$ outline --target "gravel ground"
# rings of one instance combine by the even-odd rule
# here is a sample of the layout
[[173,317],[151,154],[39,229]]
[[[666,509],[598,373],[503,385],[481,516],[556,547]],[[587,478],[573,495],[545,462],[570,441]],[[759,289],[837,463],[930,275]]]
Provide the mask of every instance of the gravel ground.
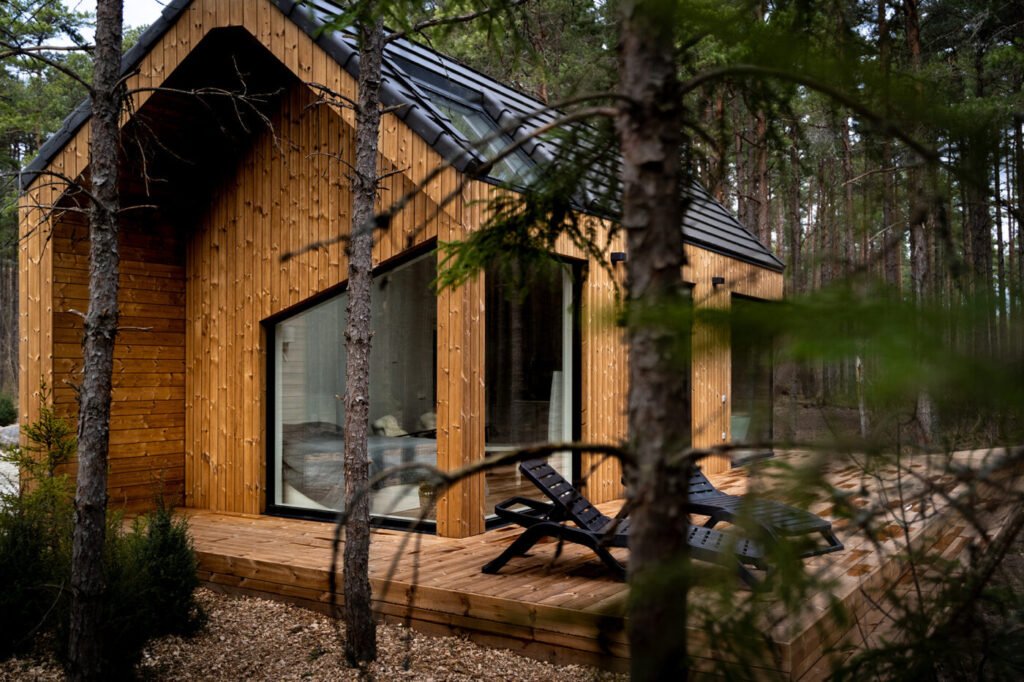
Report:
[[[215,680],[361,680],[357,672],[345,667],[342,649],[330,618],[295,606],[262,599],[227,597],[202,588],[197,595],[210,618],[205,630],[189,640],[171,636],[152,643],[144,652],[138,678],[148,680],[202,681]],[[369,679],[433,681],[512,680],[547,682],[555,678],[561,682],[592,680],[623,680],[627,678],[580,666],[554,666],[498,649],[486,649],[462,638],[425,636],[400,626],[378,625],[379,660],[369,669]],[[13,659],[0,663],[0,680],[63,680],[62,672],[52,661],[33,659]]]

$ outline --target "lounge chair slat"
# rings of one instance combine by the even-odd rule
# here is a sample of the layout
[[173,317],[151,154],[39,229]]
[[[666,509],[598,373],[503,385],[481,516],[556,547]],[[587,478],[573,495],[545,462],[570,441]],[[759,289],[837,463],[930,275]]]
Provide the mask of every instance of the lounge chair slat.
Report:
[[[497,573],[511,558],[525,554],[542,538],[551,537],[589,547],[618,579],[626,579],[626,568],[608,551],[608,547],[628,547],[629,519],[611,519],[602,513],[544,460],[531,460],[520,464],[520,471],[550,499],[547,503],[520,497],[511,498],[498,504],[494,509],[499,517],[525,527],[524,531],[502,554],[481,568],[486,573]],[[705,561],[732,565],[742,579],[753,587],[759,583],[743,564],[766,570],[764,556],[758,545],[746,539],[728,536],[716,530],[691,526],[688,537],[689,547],[694,558]],[[523,505],[527,510],[514,509]],[[575,526],[567,525],[570,520]]]
[[720,522],[736,523],[751,522],[763,528],[769,535],[789,537],[819,533],[824,537],[826,544],[814,546],[803,553],[802,558],[843,550],[844,546],[835,536],[830,522],[810,512],[775,501],[728,494],[716,488],[699,468],[695,468],[689,482],[688,508],[693,513],[710,516],[706,528],[712,528]]

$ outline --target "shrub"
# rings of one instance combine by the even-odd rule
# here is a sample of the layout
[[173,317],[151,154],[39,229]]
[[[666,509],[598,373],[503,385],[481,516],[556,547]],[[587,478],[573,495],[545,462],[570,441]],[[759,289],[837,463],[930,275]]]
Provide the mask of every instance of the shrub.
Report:
[[4,494],[0,500],[0,602],[0,658],[31,648],[37,634],[53,631],[59,614],[66,612],[66,602],[69,597],[71,542],[73,511],[67,481],[62,477],[46,481],[25,494]]
[[42,382],[40,390],[42,402],[38,419],[22,428],[29,444],[21,454],[19,462],[23,475],[37,481],[55,478],[57,468],[68,462],[77,449],[77,440],[74,432],[68,421],[57,414],[53,407],[49,404],[50,392],[46,384]]
[[5,394],[0,394],[0,427],[9,425],[15,423],[18,417],[16,408],[13,399],[9,396]]
[[122,531],[123,525],[115,518],[108,528],[105,559],[107,586],[102,649],[107,677],[128,678],[141,655],[143,647],[150,639],[170,634],[188,635],[198,630],[206,619],[194,597],[194,590],[198,587],[197,562],[185,519],[176,517],[161,502],[154,511],[135,520],[128,532]]
[[2,458],[20,469],[23,482],[30,482],[15,491],[0,494],[0,611],[0,658],[30,648],[34,642],[35,635],[53,630],[69,596],[71,546],[73,511],[71,486],[66,476],[56,474],[54,469],[71,455],[75,442],[70,427],[47,406],[42,411],[40,419],[25,429],[30,446],[3,453]]
[[[24,429],[30,444],[3,457],[20,467],[24,478],[32,483],[16,491],[0,495],[0,659],[38,645],[50,645],[58,657],[65,658],[70,610],[71,551],[74,513],[69,478],[55,472],[75,450],[74,436],[68,424],[46,406],[37,421]],[[150,639],[169,634],[192,634],[206,620],[193,595],[198,584],[197,563],[185,519],[175,516],[161,501],[155,510],[136,519],[127,532],[119,514],[109,517],[104,550],[105,589],[100,647],[107,679],[130,679],[143,648]]]

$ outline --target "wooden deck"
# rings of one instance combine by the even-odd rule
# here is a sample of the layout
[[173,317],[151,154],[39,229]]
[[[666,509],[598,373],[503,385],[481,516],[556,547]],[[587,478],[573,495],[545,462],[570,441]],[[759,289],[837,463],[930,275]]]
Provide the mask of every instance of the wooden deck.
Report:
[[[474,537],[456,540],[394,530],[378,530],[373,533],[370,568],[376,610],[387,620],[404,621],[425,632],[466,635],[482,644],[507,647],[541,659],[593,664],[612,669],[624,669],[629,658],[624,617],[627,586],[610,579],[590,552],[570,545],[553,561],[555,544],[542,545],[529,556],[512,560],[499,575],[483,575],[479,568],[502,551],[521,531],[507,526]],[[856,466],[834,466],[831,475],[836,486],[860,495],[858,504],[880,504],[893,511],[893,523],[877,546],[835,524],[847,548],[843,552],[810,559],[805,565],[834,582],[830,593],[841,600],[855,616],[857,625],[840,627],[829,614],[829,594],[814,595],[803,613],[782,619],[772,629],[774,663],[763,671],[769,676],[790,679],[822,679],[829,673],[830,659],[823,652],[840,640],[855,646],[885,624],[885,616],[872,606],[874,596],[897,583],[906,568],[897,556],[905,538],[898,521],[906,513],[911,541],[928,545],[948,559],[964,555],[973,535],[964,522],[944,512],[940,497],[932,495],[930,504],[906,503],[912,483],[905,481],[902,498],[888,478],[866,478]],[[328,577],[333,526],[329,523],[188,510],[203,581],[215,589],[283,599],[320,610],[329,609]],[[744,470],[713,476],[717,486],[733,492],[742,492],[747,484]],[[705,651],[703,634],[695,630],[689,634],[695,651]],[[786,455],[794,462],[809,455]],[[923,471],[927,461],[913,465]]]

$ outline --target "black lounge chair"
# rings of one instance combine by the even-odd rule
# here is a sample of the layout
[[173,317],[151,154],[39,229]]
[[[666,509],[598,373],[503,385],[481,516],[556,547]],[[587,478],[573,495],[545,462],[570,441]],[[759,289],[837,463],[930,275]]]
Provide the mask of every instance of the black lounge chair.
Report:
[[691,513],[709,516],[704,528],[712,528],[721,522],[738,523],[747,520],[759,526],[772,538],[784,537],[789,538],[819,533],[825,538],[826,545],[817,545],[803,552],[800,558],[805,558],[843,550],[844,546],[833,532],[829,521],[807,511],[775,501],[728,494],[716,488],[700,469],[695,467],[689,481],[688,508]]
[[[516,523],[526,529],[503,553],[482,568],[483,573],[497,573],[511,558],[525,554],[541,539],[547,537],[590,547],[617,579],[624,580],[626,576],[625,567],[608,551],[609,547],[628,547],[629,519],[611,519],[597,509],[544,460],[532,460],[520,463],[520,471],[550,499],[550,503],[515,496],[496,505],[495,512],[502,519]],[[691,556],[699,560],[722,564],[734,563],[741,578],[753,588],[760,583],[743,564],[750,565],[762,570],[768,570],[760,547],[746,539],[732,537],[714,529],[690,526],[688,538]],[[512,509],[524,505],[526,510]]]

